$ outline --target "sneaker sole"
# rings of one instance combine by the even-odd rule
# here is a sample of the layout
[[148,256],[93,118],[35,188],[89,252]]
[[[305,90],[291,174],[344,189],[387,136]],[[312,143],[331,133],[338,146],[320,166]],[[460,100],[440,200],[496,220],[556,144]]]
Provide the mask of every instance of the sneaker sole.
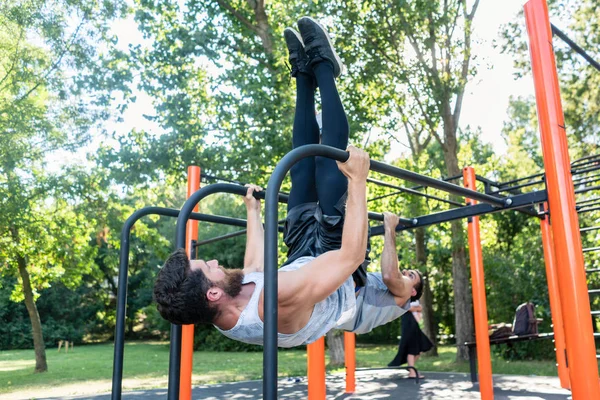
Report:
[[299,20],[306,19],[307,19],[311,21],[319,27],[322,31],[327,39],[333,54],[340,68],[340,73],[336,77],[336,78],[340,76],[341,76],[345,69],[345,67],[337,53],[335,49],[327,32],[322,25],[312,18],[308,16],[304,16]]
[[303,47],[304,45],[304,43],[301,36],[299,32],[292,28],[290,27],[288,27],[284,29],[284,33],[287,31],[293,33],[302,45]]

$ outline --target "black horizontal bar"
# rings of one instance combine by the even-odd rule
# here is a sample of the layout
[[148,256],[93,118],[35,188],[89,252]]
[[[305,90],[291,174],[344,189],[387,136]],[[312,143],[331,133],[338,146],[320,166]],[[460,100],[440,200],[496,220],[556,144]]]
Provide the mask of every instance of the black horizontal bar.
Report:
[[571,162],[571,167],[573,167],[583,165],[600,161],[600,154],[593,154],[595,155],[591,155],[580,158]]
[[[513,196],[513,202],[510,206],[500,209],[487,204],[482,203],[440,212],[415,218],[416,222],[414,225],[405,227],[398,227],[397,230],[400,231],[424,226],[428,226],[454,220],[492,213],[510,209],[517,209],[532,206],[547,201],[547,194],[544,190]],[[371,229],[371,236],[375,236],[383,234],[383,226],[379,226]]]
[[598,186],[585,187],[580,189],[575,190],[575,194],[579,194],[584,193],[591,191],[598,190],[600,189],[600,185],[596,185]]
[[404,191],[397,191],[395,192],[390,193],[383,195],[374,197],[367,200],[367,202],[371,202],[379,200],[385,198],[404,193]]
[[213,243],[235,237],[240,236],[241,236],[247,233],[246,229],[238,231],[232,232],[222,235],[208,239],[200,241],[198,241],[194,244],[194,248],[197,248],[201,246]]
[[566,43],[572,49],[580,55],[587,61],[595,68],[600,72],[600,64],[596,61],[582,48],[573,41],[560,30],[553,24],[551,24],[552,32]]
[[490,179],[477,174],[476,175],[476,181],[479,181],[485,184],[485,185],[489,185],[493,186],[498,187],[499,183]]
[[538,173],[528,176],[511,180],[509,181],[503,182],[499,182],[497,183],[498,187],[502,187],[516,183],[524,180],[531,179],[539,177],[544,176],[544,175],[543,171],[542,173]]
[[[452,194],[469,198],[500,207],[508,206],[512,200],[509,198],[501,198],[489,195],[472,190],[450,183],[423,175],[407,170],[380,162],[371,160],[371,170],[423,185],[444,191]],[[346,161],[349,154],[338,149],[333,150],[344,153]],[[311,146],[319,146],[317,145],[308,145]]]
[[576,169],[571,171],[572,173],[572,175],[576,175],[583,174],[595,171],[600,170],[600,162],[599,164],[592,167],[590,167],[582,169]]
[[[464,176],[461,174],[453,176],[440,178],[443,182],[444,181],[448,182],[462,178]],[[419,185],[409,188],[415,190],[417,190],[423,188],[427,186],[420,185]]]
[[592,231],[600,229],[600,226],[591,226],[593,227],[589,227],[581,228],[580,231],[581,232],[583,233],[584,232]]
[[592,247],[590,248],[584,248],[581,250],[585,253],[590,252],[600,251],[600,247]]
[[506,191],[511,191],[516,190],[530,186],[531,186],[544,183],[545,179],[542,179],[538,180],[522,184],[514,186],[507,187],[503,187],[493,193],[498,193]]
[[578,210],[577,211],[578,215],[579,214],[585,213],[592,212],[600,210],[600,206],[598,207],[586,208],[582,208]]
[[369,178],[366,180],[379,186],[391,188],[399,190],[399,191],[408,193],[439,201],[458,206],[463,206],[464,204],[452,200],[441,198],[437,196],[426,194],[413,189],[403,187],[391,184],[387,182],[375,179]]
[[578,206],[583,205],[588,203],[592,203],[598,201],[600,201],[600,197],[593,197],[593,198],[577,201],[576,204]]
[[594,176],[585,177],[583,177],[588,179],[579,179],[577,182],[573,181],[574,185],[575,186],[584,185],[586,184],[595,182],[600,181],[600,175],[592,175]]

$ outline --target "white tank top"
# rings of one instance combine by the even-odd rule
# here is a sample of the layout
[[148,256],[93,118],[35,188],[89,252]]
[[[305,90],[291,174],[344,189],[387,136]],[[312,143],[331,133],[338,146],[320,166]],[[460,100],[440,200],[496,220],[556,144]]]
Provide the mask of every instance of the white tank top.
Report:
[[[297,332],[292,334],[284,334],[278,333],[278,347],[293,347],[311,343],[323,336],[331,329],[337,325],[342,324],[353,318],[356,311],[356,303],[353,280],[351,275],[341,287],[324,300],[316,304],[312,314],[307,324]],[[246,343],[262,345],[264,325],[259,317],[258,310],[259,298],[264,286],[264,272],[253,272],[244,277],[243,284],[254,282],[255,289],[247,305],[241,313],[236,325],[231,330],[222,330],[216,327],[224,335],[232,339]],[[278,271],[292,271],[300,268],[314,259],[314,257],[301,257]]]

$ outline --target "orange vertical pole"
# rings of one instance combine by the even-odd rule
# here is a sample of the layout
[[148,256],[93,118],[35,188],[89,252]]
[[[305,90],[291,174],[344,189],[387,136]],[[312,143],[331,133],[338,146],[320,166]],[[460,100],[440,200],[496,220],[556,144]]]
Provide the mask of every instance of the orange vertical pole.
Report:
[[[566,361],[564,329],[558,282],[556,261],[554,252],[552,234],[550,224],[550,218],[547,214],[540,222],[544,255],[549,293],[549,298],[553,328],[558,373],[561,387],[566,389],[570,388],[567,364]],[[544,204],[544,210],[548,206]]]
[[[472,288],[476,339],[480,392],[482,400],[492,400],[494,396],[493,390],[492,371],[488,325],[488,318],[486,298],[483,261],[480,237],[479,217],[470,217],[468,224],[468,233]],[[466,167],[463,170],[464,186],[472,190],[476,190],[476,177],[473,167]],[[473,205],[477,203],[474,199],[466,199],[467,203]]]
[[325,371],[325,338],[323,337],[307,346],[307,365],[308,387],[308,400],[325,400],[326,396]]
[[563,314],[570,383],[574,400],[600,399],[600,387],[598,381],[598,367],[592,326],[592,322],[577,213],[575,207],[575,196],[571,173],[564,119],[561,102],[556,63],[552,46],[552,38],[547,5],[545,0],[530,0],[525,6],[525,12],[535,90],[539,124],[545,168],[545,172],[556,257],[560,298],[562,308],[569,311]]
[[[192,378],[193,356],[194,332],[194,325],[182,325],[182,335],[180,373],[180,387],[179,398],[182,400],[191,400],[192,396]],[[200,188],[200,183],[201,169],[197,166],[188,166],[188,173],[187,196],[188,198]],[[186,227],[186,251],[189,257],[192,251],[191,240],[198,240],[198,221],[189,220]],[[199,209],[199,204],[193,209],[196,213]]]
[[346,378],[346,382],[345,393],[354,393],[356,385],[355,384],[355,373],[356,365],[355,346],[356,338],[354,333],[350,332],[344,332],[344,344],[345,360]]

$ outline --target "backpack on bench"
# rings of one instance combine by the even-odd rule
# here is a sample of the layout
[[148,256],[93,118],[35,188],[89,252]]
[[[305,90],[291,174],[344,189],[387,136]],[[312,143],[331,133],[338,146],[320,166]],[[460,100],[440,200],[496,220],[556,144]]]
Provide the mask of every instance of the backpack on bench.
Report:
[[528,302],[522,304],[517,307],[514,321],[513,322],[513,333],[516,335],[525,335],[538,334],[538,321],[535,315],[535,307],[533,303]]

